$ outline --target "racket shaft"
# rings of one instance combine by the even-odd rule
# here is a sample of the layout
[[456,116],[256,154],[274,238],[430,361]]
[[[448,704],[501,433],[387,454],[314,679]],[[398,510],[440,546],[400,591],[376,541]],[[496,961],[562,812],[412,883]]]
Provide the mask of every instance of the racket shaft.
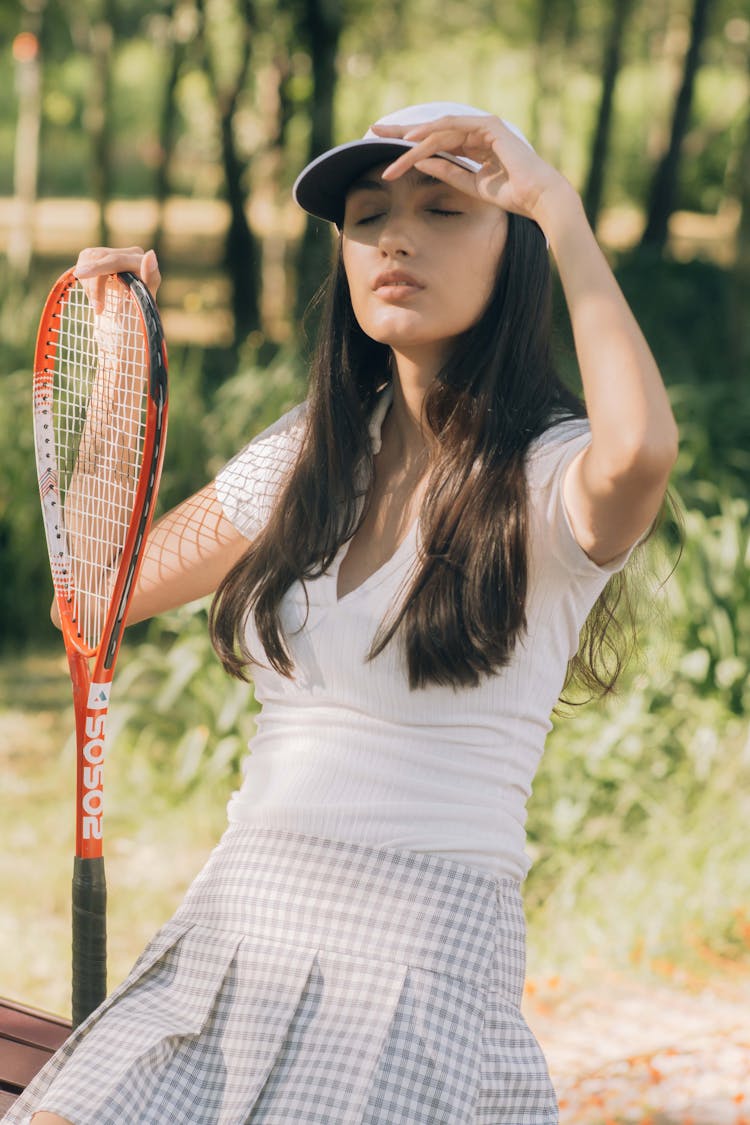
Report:
[[72,1023],[76,1028],[106,997],[106,884],[103,858],[84,859],[76,856],[74,860],[74,870],[72,888],[72,988],[73,1000]]

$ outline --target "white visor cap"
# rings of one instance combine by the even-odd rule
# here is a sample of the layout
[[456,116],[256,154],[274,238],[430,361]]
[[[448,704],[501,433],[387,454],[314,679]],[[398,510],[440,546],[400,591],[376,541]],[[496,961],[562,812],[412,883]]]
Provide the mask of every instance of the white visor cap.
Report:
[[[335,223],[340,229],[343,223],[345,198],[348,187],[359,175],[374,164],[395,160],[402,153],[415,146],[418,142],[378,136],[369,128],[362,138],[331,148],[308,163],[298,176],[293,187],[293,195],[297,203],[311,215]],[[379,118],[376,124],[418,125],[445,116],[488,116],[489,112],[469,105],[439,101],[408,106]],[[441,151],[436,154],[471,171],[477,172],[483,165],[466,157]],[[502,123],[533,151],[533,147],[521,130],[509,121],[501,118]],[[550,241],[545,237],[547,249]]]

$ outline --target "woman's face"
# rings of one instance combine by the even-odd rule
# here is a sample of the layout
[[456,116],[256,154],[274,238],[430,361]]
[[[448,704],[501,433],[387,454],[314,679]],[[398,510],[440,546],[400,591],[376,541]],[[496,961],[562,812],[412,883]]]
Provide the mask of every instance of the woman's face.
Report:
[[[478,321],[492,292],[507,236],[508,213],[493,205],[473,198],[414,168],[392,182],[380,180],[387,161],[370,169],[348,189],[342,231],[342,254],[354,313],[364,333],[410,358],[439,364],[450,350],[450,342]],[[389,285],[387,273],[397,271]]]

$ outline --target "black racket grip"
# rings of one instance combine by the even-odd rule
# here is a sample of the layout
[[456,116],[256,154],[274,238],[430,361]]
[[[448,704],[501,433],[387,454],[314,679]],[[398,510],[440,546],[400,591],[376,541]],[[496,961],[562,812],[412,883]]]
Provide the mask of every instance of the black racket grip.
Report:
[[72,1027],[76,1027],[106,998],[106,883],[103,857],[83,858],[76,856],[74,860],[74,871],[72,887]]

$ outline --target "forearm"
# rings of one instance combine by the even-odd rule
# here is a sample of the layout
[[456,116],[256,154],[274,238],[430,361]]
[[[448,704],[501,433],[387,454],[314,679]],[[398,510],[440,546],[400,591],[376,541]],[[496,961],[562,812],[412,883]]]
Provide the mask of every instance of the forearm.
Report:
[[[128,625],[146,619],[214,592],[225,574],[247,549],[248,542],[225,517],[211,482],[201,490],[162,516],[152,527],[145,545],[142,564],[126,619]],[[54,624],[59,625],[59,615],[54,602],[50,613]],[[110,570],[110,580],[114,580],[116,567]]]
[[566,186],[551,194],[540,209],[538,220],[549,239],[569,311],[592,435],[592,453],[615,472],[632,467],[633,461],[659,469],[675,461],[679,435],[664,383],[651,351],[593,233],[578,193]]
[[161,517],[152,528],[147,541],[141,570],[127,618],[128,625],[213,593],[224,575],[250,545],[224,517],[212,483]]
[[69,480],[61,473],[65,525],[69,549],[74,560],[76,587],[90,592],[95,584],[106,583],[106,571],[116,566],[125,541],[138,479],[147,371],[139,356],[124,345],[123,333],[122,295],[112,293],[107,311],[94,317],[92,349],[95,342],[96,368],[91,377],[88,401],[83,415],[75,463]]

